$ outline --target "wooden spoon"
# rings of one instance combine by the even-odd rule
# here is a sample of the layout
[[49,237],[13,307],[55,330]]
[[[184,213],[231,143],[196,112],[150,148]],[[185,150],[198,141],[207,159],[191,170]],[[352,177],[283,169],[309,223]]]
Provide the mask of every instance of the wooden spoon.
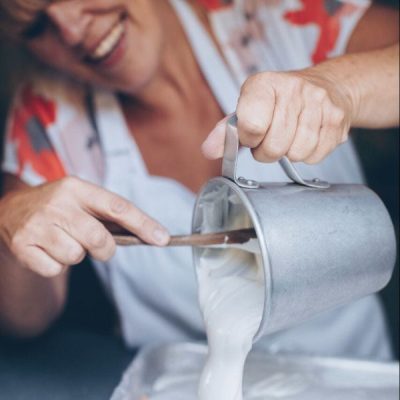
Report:
[[[245,229],[242,229],[222,232],[214,233],[184,235],[172,236],[167,246],[178,246],[215,247],[219,246],[224,247],[230,245],[241,245],[246,243],[253,239],[257,238],[256,231],[252,228]],[[138,237],[130,233],[122,233],[118,234],[112,234],[118,246],[125,246],[150,245]]]

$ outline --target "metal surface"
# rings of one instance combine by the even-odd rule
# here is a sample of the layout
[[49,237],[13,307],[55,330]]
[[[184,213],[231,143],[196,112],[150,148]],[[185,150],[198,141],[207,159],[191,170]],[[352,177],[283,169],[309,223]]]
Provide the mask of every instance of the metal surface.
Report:
[[[237,129],[237,119],[236,114],[233,114],[227,123],[224,154],[222,169],[222,176],[226,177],[230,179],[241,187],[249,189],[255,189],[260,186],[259,182],[241,177],[237,177],[237,163],[239,148],[239,139]],[[330,184],[317,178],[310,180],[303,179],[295,167],[287,157],[283,157],[279,162],[282,168],[290,180],[300,185],[312,188],[321,189],[329,188]]]
[[[280,330],[302,322],[321,312],[352,301],[382,289],[391,278],[396,256],[396,245],[393,227],[389,215],[379,198],[369,189],[361,185],[332,185],[330,189],[321,191],[290,184],[262,184],[259,189],[242,189],[226,178],[216,178],[208,183],[199,196],[195,209],[193,224],[193,231],[198,232],[201,228],[204,219],[211,220],[205,214],[204,199],[221,190],[227,191],[226,198],[237,196],[251,220],[259,239],[265,275],[265,299],[263,320],[255,340],[265,334]],[[214,231],[229,229],[229,216],[224,219],[215,220],[209,230]],[[194,261],[196,268],[202,255],[203,249],[194,249]]]
[[[325,358],[319,358],[302,356],[272,355],[265,352],[252,352],[246,364],[244,380],[245,400],[267,398],[289,398],[293,400],[367,400],[375,399],[398,400],[399,383],[398,379],[399,367],[398,363],[377,363]],[[183,343],[144,349],[126,371],[121,382],[114,392],[111,400],[140,400],[144,399],[177,400],[197,400],[197,381],[207,353],[206,345],[191,343]],[[254,396],[256,384],[265,391],[270,390],[271,396],[260,397]],[[275,397],[271,392],[275,391]]]
[[326,189],[330,187],[330,183],[320,180],[319,178],[315,178],[312,180],[307,180],[302,178],[299,173],[295,167],[287,157],[284,157],[278,161],[286,174],[292,181],[300,185],[312,188],[319,189]]
[[[363,185],[335,184],[322,190],[291,183],[259,183],[245,187],[236,181],[237,138],[236,134],[236,144],[226,147],[223,173],[226,177],[216,178],[210,181],[199,194],[194,211],[192,229],[193,233],[215,232],[233,229],[229,212],[231,199],[236,198],[235,203],[240,203],[256,231],[260,246],[265,278],[265,297],[263,319],[255,340],[266,334],[296,325],[323,312],[345,304],[382,289],[391,279],[396,257],[396,243],[393,225],[385,206],[376,194]],[[196,270],[204,249],[193,249],[194,263]],[[210,205],[221,208],[221,213],[209,214]],[[235,229],[252,227],[233,226]]]

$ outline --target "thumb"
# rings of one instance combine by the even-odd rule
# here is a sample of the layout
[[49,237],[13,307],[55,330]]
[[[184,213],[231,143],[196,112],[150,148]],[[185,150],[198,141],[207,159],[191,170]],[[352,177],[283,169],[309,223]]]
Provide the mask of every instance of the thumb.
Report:
[[201,148],[203,153],[205,157],[211,160],[215,160],[223,157],[225,141],[225,137],[226,127],[227,122],[231,116],[231,114],[220,121],[210,133],[207,138],[203,143]]

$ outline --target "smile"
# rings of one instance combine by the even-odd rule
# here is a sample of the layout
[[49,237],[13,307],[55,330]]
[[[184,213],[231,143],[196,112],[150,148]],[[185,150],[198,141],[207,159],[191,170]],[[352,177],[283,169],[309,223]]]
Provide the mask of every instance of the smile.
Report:
[[124,35],[125,31],[125,25],[122,19],[118,24],[113,27],[110,31],[90,53],[86,57],[89,62],[94,63],[100,63],[104,62],[111,56],[118,46],[122,39]]

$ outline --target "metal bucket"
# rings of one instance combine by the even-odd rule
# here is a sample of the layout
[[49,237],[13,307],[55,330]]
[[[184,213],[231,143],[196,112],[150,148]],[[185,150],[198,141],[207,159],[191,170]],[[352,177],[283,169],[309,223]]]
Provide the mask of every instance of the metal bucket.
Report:
[[[302,179],[288,159],[281,160],[281,165],[293,183],[260,183],[235,176],[239,144],[235,120],[231,119],[228,124],[223,167],[223,176],[209,181],[199,194],[194,211],[192,229],[193,233],[215,232],[238,228],[254,227],[258,237],[264,273],[265,293],[263,317],[255,341],[262,336],[300,323],[322,312],[355,300],[380,290],[388,283],[392,275],[396,257],[396,243],[393,225],[385,206],[375,193],[363,185],[343,184],[330,184],[317,180],[309,181]],[[195,248],[193,252],[196,270],[205,249]],[[247,226],[238,226],[231,216],[243,213],[247,216],[238,223]]]

